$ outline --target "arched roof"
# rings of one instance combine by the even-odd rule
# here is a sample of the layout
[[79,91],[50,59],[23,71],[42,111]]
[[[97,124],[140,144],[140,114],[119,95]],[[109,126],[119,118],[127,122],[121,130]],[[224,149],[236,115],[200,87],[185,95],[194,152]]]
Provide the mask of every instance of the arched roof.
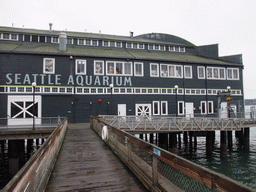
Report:
[[195,46],[195,45],[188,41],[184,39],[173,35],[160,33],[147,33],[149,34],[144,34],[136,36],[135,39],[136,37],[140,38],[144,38],[154,40],[168,42],[176,44],[180,44],[190,46]]

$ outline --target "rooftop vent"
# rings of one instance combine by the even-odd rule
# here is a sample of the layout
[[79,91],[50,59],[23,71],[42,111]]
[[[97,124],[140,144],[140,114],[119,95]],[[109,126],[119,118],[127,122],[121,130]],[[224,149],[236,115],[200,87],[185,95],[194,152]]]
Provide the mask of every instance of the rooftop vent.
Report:
[[52,27],[53,23],[49,23],[49,30],[52,31]]
[[130,37],[133,37],[133,32],[130,31]]
[[59,35],[59,51],[66,51],[67,38],[67,34],[64,32],[60,32]]

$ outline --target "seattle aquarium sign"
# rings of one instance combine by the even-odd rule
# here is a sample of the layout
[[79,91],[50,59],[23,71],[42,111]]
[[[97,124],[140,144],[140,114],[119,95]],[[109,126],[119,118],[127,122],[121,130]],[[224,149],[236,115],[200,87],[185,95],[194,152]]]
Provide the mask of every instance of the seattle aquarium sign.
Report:
[[13,73],[10,73],[6,74],[6,84],[9,85],[31,85],[32,82],[36,82],[39,85],[52,85],[61,86],[65,85],[74,86],[110,86],[108,85],[113,84],[116,86],[132,86],[132,82],[131,77],[113,76],[106,76],[78,75],[72,76],[74,75],[70,75],[64,79],[63,79],[61,74],[25,74],[18,73],[12,74]]

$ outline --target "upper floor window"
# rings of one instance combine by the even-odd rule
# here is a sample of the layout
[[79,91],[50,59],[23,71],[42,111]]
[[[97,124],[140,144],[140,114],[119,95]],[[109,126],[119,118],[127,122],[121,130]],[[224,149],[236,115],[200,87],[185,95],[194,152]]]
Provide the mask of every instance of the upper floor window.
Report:
[[55,72],[55,59],[53,58],[44,58],[43,61],[43,73],[52,74],[56,73]]
[[159,77],[159,64],[155,63],[150,63],[150,76],[153,77]]
[[134,65],[134,76],[144,76],[143,63],[139,63],[135,62]]
[[44,36],[39,36],[39,42],[44,43],[46,42],[46,37]]
[[197,71],[198,75],[198,79],[205,79],[205,67],[202,66],[198,66]]
[[110,46],[110,42],[108,41],[103,41],[102,46],[107,47],[109,47]]
[[98,46],[98,40],[83,39],[78,39],[78,45],[89,45],[92,46],[90,45],[94,46]]
[[115,46],[119,48],[123,47],[122,46],[122,42],[115,42]]
[[78,59],[76,61],[76,74],[80,74],[78,75],[83,74],[85,75],[86,73],[86,60],[82,60]]
[[106,70],[107,68],[106,74],[109,75],[126,75],[131,76],[132,74],[132,63],[130,62],[114,62],[108,61],[106,64]]
[[132,48],[132,43],[126,43],[126,48]]
[[51,40],[52,43],[59,43],[59,38],[57,37],[52,37]]
[[206,101],[208,102],[204,101],[201,101],[201,114],[210,114],[214,113],[214,110],[213,101]]
[[104,75],[104,61],[94,61],[94,74],[97,75]]
[[1,34],[0,32],[0,39],[9,40],[18,40],[18,34],[3,33]]
[[73,38],[67,38],[67,44],[73,44]]
[[181,78],[183,77],[183,73],[182,66],[180,65],[163,64],[160,65],[161,77],[170,77]]
[[227,78],[225,76],[225,68],[211,67],[207,67],[207,79],[223,79]]
[[230,80],[239,80],[239,69],[237,68],[227,68],[227,79]]
[[184,66],[184,77],[187,78],[192,78],[192,66]]

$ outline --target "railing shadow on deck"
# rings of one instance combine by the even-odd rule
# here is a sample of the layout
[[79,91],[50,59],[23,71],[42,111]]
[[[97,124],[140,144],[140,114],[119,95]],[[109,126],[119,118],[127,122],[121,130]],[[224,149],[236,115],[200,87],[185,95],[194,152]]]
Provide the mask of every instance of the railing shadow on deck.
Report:
[[193,192],[204,191],[233,191],[240,192],[255,191],[255,190],[237,182],[221,174],[215,172],[196,164],[156,146],[140,139],[124,131],[118,129],[109,124],[106,120],[100,117],[90,117],[90,125],[95,131],[126,165],[138,178],[149,191],[189,191]]
[[68,125],[68,121],[67,118],[61,122],[47,139],[43,144],[35,153],[23,167],[19,171],[5,187],[2,191],[4,192],[15,191],[43,191],[46,187],[57,157],[65,137]]

